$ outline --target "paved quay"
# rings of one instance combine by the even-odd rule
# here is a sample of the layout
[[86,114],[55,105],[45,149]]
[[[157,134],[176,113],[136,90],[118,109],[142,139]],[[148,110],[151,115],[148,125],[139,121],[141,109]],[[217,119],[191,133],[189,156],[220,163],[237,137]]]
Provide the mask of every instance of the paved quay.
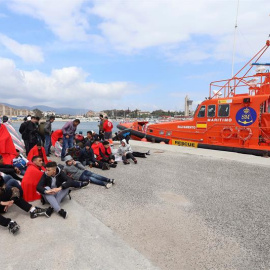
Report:
[[50,219],[42,217],[32,220],[22,211],[14,207],[7,215],[15,219],[21,225],[21,230],[17,236],[10,235],[5,229],[1,228],[1,262],[4,269],[130,269],[159,269],[174,270],[213,269],[270,269],[270,246],[269,171],[270,159],[242,154],[131,141],[132,148],[137,151],[151,150],[151,155],[144,159],[138,159],[138,164],[124,165],[120,163],[117,168],[106,171],[96,169],[92,171],[116,179],[117,183],[110,189],[90,184],[86,189],[72,191],[72,201],[65,200],[63,207],[70,213],[65,221],[54,213]]

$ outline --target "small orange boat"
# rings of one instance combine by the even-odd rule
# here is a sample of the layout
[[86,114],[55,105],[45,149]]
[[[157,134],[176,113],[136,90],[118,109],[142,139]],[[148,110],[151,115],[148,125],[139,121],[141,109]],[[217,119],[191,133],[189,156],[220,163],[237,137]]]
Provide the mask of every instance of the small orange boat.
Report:
[[[126,130],[130,132],[132,139],[140,140],[144,138],[148,141],[183,146],[221,150],[258,155],[268,155],[270,152],[270,80],[269,63],[259,64],[258,61],[270,45],[269,39],[263,48],[235,75],[231,79],[212,82],[210,85],[209,97],[200,104],[195,111],[193,119],[189,120],[158,123],[151,123],[147,121],[138,121],[126,123],[120,123],[117,127],[121,130]],[[247,75],[254,66],[256,69],[255,75]],[[239,75],[244,73],[244,76]]]

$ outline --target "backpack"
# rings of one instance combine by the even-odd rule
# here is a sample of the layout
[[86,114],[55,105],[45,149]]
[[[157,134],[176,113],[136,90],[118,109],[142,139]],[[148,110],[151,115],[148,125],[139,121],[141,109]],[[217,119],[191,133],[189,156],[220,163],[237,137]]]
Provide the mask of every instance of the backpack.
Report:
[[13,160],[13,166],[19,168],[17,169],[21,170],[26,168],[26,161],[24,159],[20,158]]

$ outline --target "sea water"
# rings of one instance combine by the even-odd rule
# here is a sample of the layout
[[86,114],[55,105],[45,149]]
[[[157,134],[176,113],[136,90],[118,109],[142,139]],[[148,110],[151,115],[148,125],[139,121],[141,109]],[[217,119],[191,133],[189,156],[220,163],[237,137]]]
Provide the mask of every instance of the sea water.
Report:
[[[82,132],[85,137],[87,135],[87,131],[92,131],[92,130],[98,134],[99,128],[98,126],[99,124],[98,120],[97,122],[82,122],[78,125],[76,133]],[[52,130],[54,131],[60,129],[65,125],[66,121],[56,121],[52,123]],[[20,126],[22,122],[11,122],[12,125],[18,133],[20,135],[19,131],[18,131]],[[118,131],[117,126],[119,123],[120,122],[112,121],[114,127],[113,128],[113,134]]]

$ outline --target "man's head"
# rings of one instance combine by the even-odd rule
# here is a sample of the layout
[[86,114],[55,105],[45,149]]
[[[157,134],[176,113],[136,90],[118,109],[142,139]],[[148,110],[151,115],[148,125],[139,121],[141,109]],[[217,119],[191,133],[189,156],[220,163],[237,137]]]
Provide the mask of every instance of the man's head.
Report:
[[61,144],[63,144],[63,138],[58,138],[58,142]]
[[85,146],[86,150],[89,150],[91,147],[91,143],[90,142],[86,142]]
[[80,123],[80,120],[79,119],[75,119],[73,122],[73,126],[77,127]]
[[107,120],[108,120],[108,116],[105,116],[104,119]]
[[46,175],[52,177],[50,176],[54,176],[56,175],[57,163],[55,162],[49,162],[45,165],[46,171]]
[[3,116],[2,120],[3,122],[4,123],[8,121],[8,117],[7,116]]
[[51,116],[50,115],[49,120],[51,123],[54,122],[55,118],[55,116]]
[[42,147],[41,142],[39,142],[36,144],[38,149],[40,150]]
[[39,156],[35,156],[32,158],[32,162],[36,165],[40,167],[41,167],[43,162],[41,157]]
[[31,122],[36,123],[37,121],[36,117],[35,116],[31,116]]
[[64,159],[64,160],[66,164],[66,165],[71,166],[72,165],[74,160],[73,159],[70,155],[67,155]]
[[110,143],[108,141],[104,141],[103,144],[105,148],[109,148],[110,147]]
[[41,117],[36,116],[36,122],[39,122],[40,118]]
[[95,144],[99,144],[100,142],[101,141],[97,138],[95,138],[94,141]]
[[100,120],[104,119],[103,118],[103,115],[101,113],[99,116]]
[[87,131],[87,137],[88,139],[92,139],[93,136],[92,131]]

